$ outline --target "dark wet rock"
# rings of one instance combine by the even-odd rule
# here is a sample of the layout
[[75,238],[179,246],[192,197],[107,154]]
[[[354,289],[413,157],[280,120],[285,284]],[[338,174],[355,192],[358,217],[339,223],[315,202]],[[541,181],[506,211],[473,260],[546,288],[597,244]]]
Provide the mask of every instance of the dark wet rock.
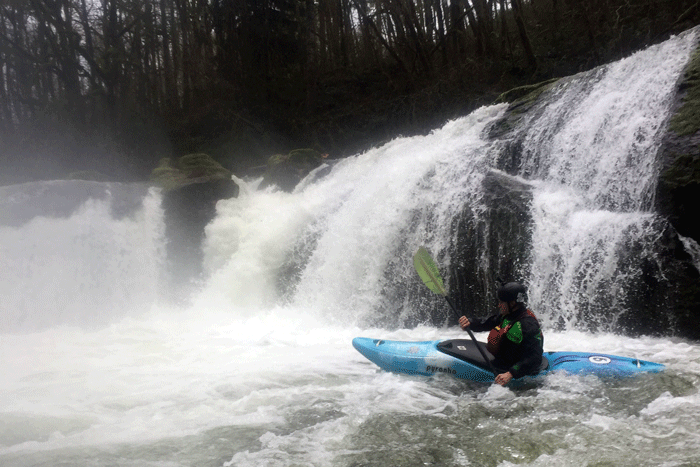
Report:
[[186,300],[193,287],[193,282],[200,278],[202,273],[202,243],[204,236],[204,228],[216,216],[216,203],[220,200],[238,197],[239,187],[232,179],[232,173],[207,155],[199,153],[184,156],[173,162],[169,159],[163,159],[152,173],[151,178],[164,189],[162,205],[164,210],[167,243],[166,248],[168,265],[167,269],[173,301],[181,302]]
[[457,240],[450,275],[455,279],[453,289],[454,299],[459,308],[475,315],[483,314],[484,310],[493,311],[497,277],[505,281],[517,280],[522,281],[529,272],[528,254],[531,242],[531,228],[530,205],[532,201],[532,187],[524,181],[499,171],[489,171],[483,181],[484,194],[483,201],[485,210],[477,214],[467,207],[455,224]]
[[658,211],[667,217],[679,233],[700,243],[700,224],[697,220],[697,203],[700,198],[700,47],[694,54],[680,83],[668,130],[664,137],[660,151],[661,169],[657,188],[656,205]]
[[646,229],[648,238],[637,237],[625,243],[618,262],[619,274],[625,274],[630,285],[622,291],[622,296],[618,297],[623,307],[609,310],[610,315],[620,313],[614,331],[629,335],[667,335],[671,334],[692,339],[700,339],[700,322],[697,318],[700,313],[700,274],[685,246],[672,225],[664,218],[656,217]]

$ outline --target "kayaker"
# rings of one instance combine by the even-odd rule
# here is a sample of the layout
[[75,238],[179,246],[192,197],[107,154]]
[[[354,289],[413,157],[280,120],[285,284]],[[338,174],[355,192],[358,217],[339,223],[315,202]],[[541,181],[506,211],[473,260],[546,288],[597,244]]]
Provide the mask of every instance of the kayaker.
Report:
[[499,307],[499,314],[480,320],[471,321],[465,316],[459,317],[459,324],[465,331],[469,326],[474,331],[490,331],[486,348],[495,358],[494,364],[498,368],[507,368],[508,370],[496,376],[495,382],[503,386],[515,378],[538,373],[543,354],[543,335],[538,321],[534,314],[526,308],[523,302],[519,300],[519,295],[525,293],[525,288],[522,284],[515,282],[510,282],[501,285],[498,290]]

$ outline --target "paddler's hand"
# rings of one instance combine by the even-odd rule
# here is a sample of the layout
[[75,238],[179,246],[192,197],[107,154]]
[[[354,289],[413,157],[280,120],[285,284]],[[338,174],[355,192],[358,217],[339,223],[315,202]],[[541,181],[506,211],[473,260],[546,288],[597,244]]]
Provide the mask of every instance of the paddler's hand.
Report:
[[498,385],[504,386],[510,382],[513,378],[513,375],[509,372],[505,372],[507,373],[503,373],[496,376],[495,381]]
[[468,318],[465,316],[461,316],[459,319],[459,324],[463,330],[467,330],[465,329],[470,326],[470,322]]

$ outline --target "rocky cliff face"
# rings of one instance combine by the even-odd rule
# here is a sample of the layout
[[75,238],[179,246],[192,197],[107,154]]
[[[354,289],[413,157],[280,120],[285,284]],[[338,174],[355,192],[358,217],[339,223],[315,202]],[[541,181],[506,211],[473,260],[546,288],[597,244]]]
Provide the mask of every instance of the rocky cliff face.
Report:
[[[700,326],[697,319],[700,314],[700,275],[697,268],[700,258],[693,251],[692,244],[700,243],[700,223],[697,219],[700,212],[698,205],[700,198],[700,46],[695,52],[679,84],[668,129],[664,136],[659,155],[661,167],[656,194],[656,209],[670,224],[660,244],[665,246],[665,258],[673,272],[673,290],[670,294],[669,303],[675,311],[674,321],[671,325],[679,329],[679,334],[700,339]],[[679,235],[686,238],[679,241]]]
[[698,212],[697,201],[700,197],[700,48],[695,52],[691,61],[678,85],[678,89],[668,130],[665,134],[660,152],[661,169],[657,191],[656,208],[667,217],[680,234],[700,242],[700,224],[696,219]]
[[532,220],[529,213],[532,199],[531,186],[504,173],[492,170],[483,179],[484,196],[482,200],[485,210],[477,215],[468,207],[454,223],[455,247],[449,276],[453,278],[451,288],[459,308],[473,313],[493,309],[498,278],[504,281],[521,280],[529,274],[529,253],[532,236]]

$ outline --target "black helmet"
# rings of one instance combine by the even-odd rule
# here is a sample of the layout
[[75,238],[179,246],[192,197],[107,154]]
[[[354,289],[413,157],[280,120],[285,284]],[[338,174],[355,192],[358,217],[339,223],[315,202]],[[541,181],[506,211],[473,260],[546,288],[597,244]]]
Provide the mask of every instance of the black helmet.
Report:
[[498,289],[498,297],[500,301],[507,302],[514,301],[518,301],[518,295],[527,293],[525,287],[521,284],[517,282],[510,282],[501,285]]

